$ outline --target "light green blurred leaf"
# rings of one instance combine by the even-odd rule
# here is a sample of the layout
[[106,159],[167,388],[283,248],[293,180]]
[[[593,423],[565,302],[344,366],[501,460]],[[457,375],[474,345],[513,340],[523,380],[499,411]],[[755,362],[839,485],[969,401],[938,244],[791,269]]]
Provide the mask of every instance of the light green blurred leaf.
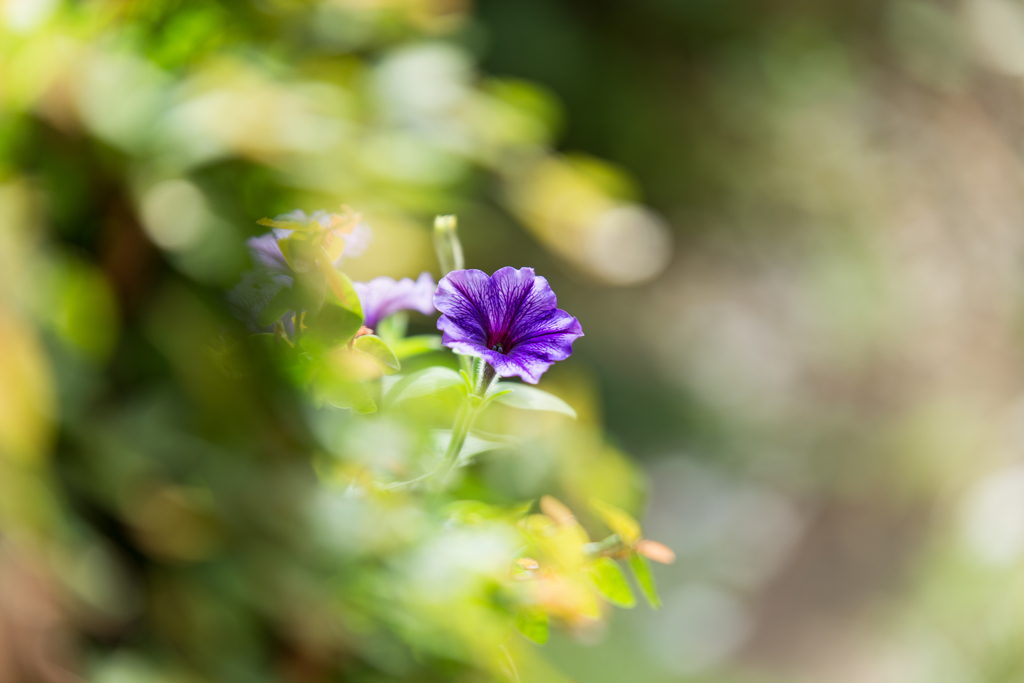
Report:
[[611,603],[624,608],[632,608],[635,604],[635,599],[622,570],[618,563],[609,557],[599,557],[590,564],[586,569],[589,578],[594,586],[601,595]]
[[401,365],[394,353],[383,340],[374,335],[363,335],[355,339],[353,345],[356,350],[370,356],[377,362],[381,369],[386,374],[393,374],[397,372],[401,369]]
[[446,367],[434,366],[419,371],[402,378],[387,391],[383,400],[385,406],[393,406],[403,401],[435,393],[450,387],[462,385],[463,381],[461,375],[456,371]]
[[362,318],[349,310],[332,304],[324,306],[314,316],[306,315],[306,324],[308,331],[303,339],[303,347],[313,351],[321,352],[326,348],[342,343],[347,343],[358,331],[362,324]]
[[461,525],[469,525],[501,519],[507,512],[501,508],[487,504],[483,502],[474,500],[458,500],[444,507],[444,514],[448,519]]
[[514,620],[514,625],[517,631],[525,637],[535,643],[542,645],[547,642],[549,631],[549,622],[547,614],[541,608],[531,607],[526,608],[521,608],[516,614]]
[[408,325],[408,315],[405,311],[401,311],[387,317],[379,322],[374,330],[376,334],[383,339],[394,349],[397,343],[405,337]]
[[[461,467],[469,464],[474,456],[484,452],[508,448],[517,444],[518,440],[513,437],[505,437],[501,440],[495,435],[487,435],[492,438],[485,438],[469,433],[466,438],[460,453],[457,465]],[[445,429],[443,430],[434,430],[434,449],[439,459],[446,450],[451,439],[451,430]]]
[[648,563],[646,559],[633,551],[629,556],[629,565],[636,580],[650,605],[654,609],[660,609],[662,604],[656,588],[655,582]]
[[279,247],[286,261],[291,268],[298,273],[308,273],[314,269],[316,260],[318,247],[311,234],[306,232],[293,232],[292,234],[277,241]]
[[591,508],[595,511],[614,533],[618,535],[624,544],[631,547],[640,539],[642,532],[640,524],[630,515],[623,510],[597,499],[590,499]]
[[329,265],[324,268],[327,279],[328,288],[332,295],[332,302],[337,305],[363,318],[363,313],[360,301],[351,281],[346,275]]
[[547,411],[560,413],[576,419],[576,411],[563,400],[545,391],[526,385],[514,383],[502,383],[494,384],[492,391],[501,391],[506,393],[494,397],[495,402],[521,409]]
[[442,349],[441,338],[439,335],[417,335],[396,340],[390,345],[398,358],[402,359]]
[[304,232],[309,232],[322,230],[322,226],[315,220],[305,222],[289,221],[280,221],[267,218],[263,218],[257,221],[257,224],[264,226],[275,228],[293,230]]
[[98,360],[108,357],[116,340],[119,325],[117,303],[110,285],[102,271],[85,261],[69,256],[63,256],[56,260],[50,273],[49,288],[41,288],[39,300],[42,314],[47,317],[47,321],[64,342],[81,353]]
[[357,382],[326,381],[318,384],[317,393],[319,399],[337,408],[350,409],[357,413],[366,414],[375,412],[377,407],[367,388],[364,384]]

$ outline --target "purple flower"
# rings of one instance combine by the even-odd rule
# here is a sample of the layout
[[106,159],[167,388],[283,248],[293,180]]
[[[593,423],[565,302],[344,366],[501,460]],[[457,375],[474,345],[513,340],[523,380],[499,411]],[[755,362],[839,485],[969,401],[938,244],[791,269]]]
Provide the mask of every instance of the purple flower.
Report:
[[443,344],[457,352],[482,358],[502,377],[518,376],[528,383],[536,384],[543,373],[556,361],[568,358],[572,352],[572,342],[583,335],[579,320],[556,307],[557,300],[546,279],[535,275],[533,268],[516,269],[506,266],[491,275],[475,269],[453,271],[441,279],[433,300],[434,305],[442,314],[436,325],[443,333]]
[[388,277],[379,277],[365,283],[353,283],[363,309],[365,326],[375,328],[380,321],[399,311],[406,310],[416,310],[427,315],[435,312],[432,302],[436,285],[429,273],[423,272],[416,281],[406,278],[397,281]]
[[250,238],[246,241],[253,264],[258,271],[262,270],[266,273],[278,275],[292,275],[292,270],[286,261],[278,243],[279,239],[286,237],[292,231],[279,229],[275,229],[270,232]]
[[[258,320],[261,313],[281,289],[294,286],[293,271],[288,265],[277,243],[278,238],[273,231],[247,240],[254,269],[242,273],[240,282],[229,291],[227,299],[234,315],[244,323],[251,332],[268,331],[274,326],[260,326]],[[290,311],[281,318],[290,335],[291,319],[294,312]]]

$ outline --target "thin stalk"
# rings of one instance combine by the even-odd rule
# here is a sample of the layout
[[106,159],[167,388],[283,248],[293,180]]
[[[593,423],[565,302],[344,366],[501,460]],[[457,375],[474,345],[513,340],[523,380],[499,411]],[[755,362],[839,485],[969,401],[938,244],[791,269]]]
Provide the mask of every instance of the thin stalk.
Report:
[[446,450],[443,461],[439,469],[440,476],[436,481],[438,487],[443,488],[456,465],[468,434],[479,412],[488,388],[494,379],[496,374],[494,369],[487,363],[483,361],[480,376],[476,381],[474,391],[465,398],[454,423],[450,441]]
[[471,405],[471,400],[468,396],[456,418],[453,428],[450,441],[441,466],[440,476],[437,481],[439,487],[443,487],[455,467],[469,431],[475,418],[475,411]]

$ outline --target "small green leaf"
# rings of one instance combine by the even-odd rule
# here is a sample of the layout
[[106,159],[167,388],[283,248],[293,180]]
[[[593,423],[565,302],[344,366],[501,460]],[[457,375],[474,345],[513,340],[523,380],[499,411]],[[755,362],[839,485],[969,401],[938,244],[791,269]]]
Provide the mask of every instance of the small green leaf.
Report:
[[306,232],[293,232],[292,234],[277,241],[279,247],[288,265],[295,271],[299,273],[306,273],[314,270],[317,256],[317,246],[310,233]]
[[296,309],[302,309],[315,312],[322,308],[326,299],[327,284],[325,275],[317,270],[304,273],[296,273],[292,289],[294,293],[293,301]]
[[350,409],[357,413],[364,414],[375,412],[377,408],[375,403],[364,385],[357,382],[347,382],[330,381],[319,384],[317,394],[320,400],[324,401],[337,408]]
[[384,405],[393,406],[403,401],[435,393],[449,387],[463,384],[459,373],[447,367],[434,366],[411,374],[403,378],[392,387],[384,396]]
[[358,331],[362,324],[362,318],[351,311],[336,305],[326,305],[312,317],[307,314],[306,321],[309,331],[303,341],[303,345],[309,349],[308,341],[312,340],[315,346],[329,347],[342,343],[347,343]]
[[346,275],[328,264],[323,268],[327,278],[327,286],[332,295],[331,302],[363,318],[363,313],[360,301],[351,281]]
[[609,557],[599,557],[591,563],[586,569],[591,582],[600,594],[613,604],[626,608],[635,607],[635,600],[624,574],[618,563]]
[[374,335],[363,335],[356,338],[352,346],[357,350],[372,357],[377,362],[381,369],[386,374],[393,374],[401,369],[401,365],[393,352],[384,341]]
[[[460,452],[457,464],[460,467],[470,464],[473,457],[481,453],[501,449],[506,449],[517,444],[517,440],[512,437],[506,437],[502,440],[496,440],[502,437],[491,439],[485,439],[471,433],[467,435]],[[451,440],[452,430],[433,430],[434,442],[434,449],[439,459],[445,453]]]
[[257,224],[269,227],[301,231],[306,232],[323,230],[317,221],[310,221],[305,223],[294,221],[279,221],[267,218],[263,218],[257,221]]
[[408,325],[408,314],[404,311],[399,311],[380,321],[376,326],[375,333],[387,342],[394,349],[396,343],[405,337]]
[[444,507],[443,513],[446,518],[460,525],[473,525],[500,519],[504,513],[503,509],[479,501],[471,500],[458,500]]
[[528,639],[537,644],[542,645],[547,641],[549,632],[549,623],[547,614],[542,609],[534,607],[526,607],[517,611],[514,620],[514,625],[517,631]]
[[590,503],[592,508],[615,534],[617,534],[625,545],[631,547],[641,538],[641,526],[632,516],[620,509],[597,499],[591,499]]
[[650,605],[654,609],[660,609],[662,604],[656,588],[655,582],[648,563],[646,559],[633,551],[629,556],[629,565],[636,580]]
[[391,346],[397,356],[402,359],[442,349],[441,337],[437,335],[417,335],[409,337],[398,339],[391,343]]
[[510,393],[511,390],[507,389],[503,389],[505,390],[500,390],[494,393],[488,391],[488,394],[480,406],[486,406],[487,404],[496,400],[500,397]]
[[574,409],[561,399],[547,392],[527,385],[514,383],[496,383],[493,390],[498,391],[512,390],[503,395],[495,397],[495,402],[522,409],[548,411],[562,413],[576,420],[577,415]]
[[288,311],[298,308],[294,303],[294,291],[289,287],[282,287],[272,298],[258,316],[257,323],[262,327],[271,325]]

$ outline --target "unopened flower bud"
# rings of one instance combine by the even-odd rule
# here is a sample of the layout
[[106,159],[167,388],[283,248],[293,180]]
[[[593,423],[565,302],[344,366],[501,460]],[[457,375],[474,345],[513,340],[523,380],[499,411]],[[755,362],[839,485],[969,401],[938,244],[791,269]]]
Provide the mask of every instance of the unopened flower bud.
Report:
[[436,216],[434,224],[433,241],[439,264],[443,276],[452,271],[464,269],[464,258],[461,243],[457,234],[457,219],[455,215]]

